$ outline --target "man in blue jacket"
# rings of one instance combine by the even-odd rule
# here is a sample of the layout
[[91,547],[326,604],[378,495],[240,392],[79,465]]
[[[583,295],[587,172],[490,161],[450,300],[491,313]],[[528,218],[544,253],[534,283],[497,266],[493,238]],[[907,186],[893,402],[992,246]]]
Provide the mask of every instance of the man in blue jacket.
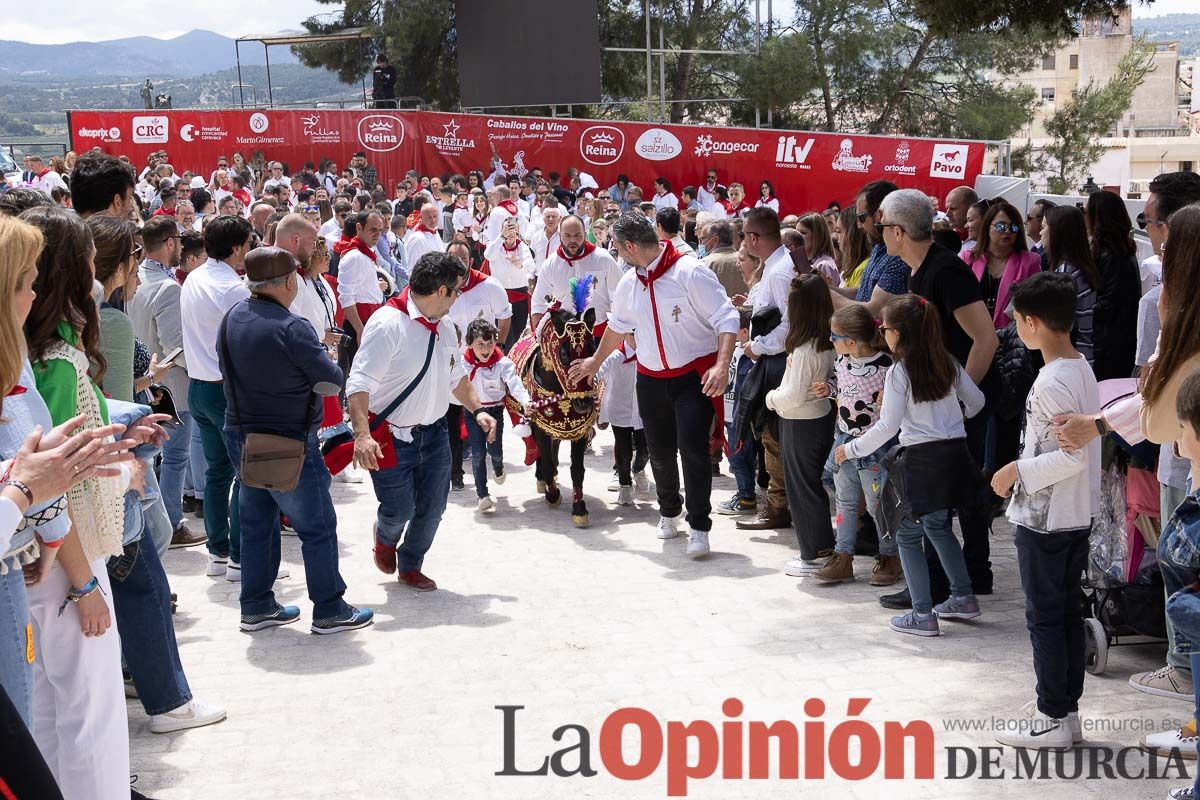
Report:
[[250,631],[295,622],[301,613],[296,606],[280,606],[271,590],[280,562],[280,513],[287,515],[301,541],[309,598],[314,603],[312,633],[326,634],[362,628],[372,623],[372,610],[355,608],[343,600],[345,585],[338,571],[337,520],[329,489],[331,480],[317,443],[316,430],[322,417],[321,394],[336,393],[342,382],[342,371],[330,358],[308,321],[287,311],[299,288],[298,262],[289,252],[272,246],[251,250],[244,261],[250,297],[232,307],[221,324],[217,349],[227,404],[225,431],[231,460],[240,470],[241,454],[248,433],[266,433],[307,442],[299,482],[288,492],[243,486],[239,500],[242,536],[241,630]]

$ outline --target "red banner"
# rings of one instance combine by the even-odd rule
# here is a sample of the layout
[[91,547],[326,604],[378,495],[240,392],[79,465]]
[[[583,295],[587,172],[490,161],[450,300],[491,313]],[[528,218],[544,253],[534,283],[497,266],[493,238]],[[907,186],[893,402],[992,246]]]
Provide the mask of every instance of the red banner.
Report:
[[509,172],[523,175],[534,168],[564,173],[571,165],[594,177],[603,188],[612,185],[621,172],[651,195],[656,177],[669,179],[676,194],[686,185],[702,185],[708,170],[715,167],[722,183],[741,182],[752,204],[764,179],[772,183],[784,214],[824,208],[831,201],[850,203],[861,185],[878,177],[943,198],[955,185],[972,185],[982,170],[986,146],[983,142],[702,126],[665,125],[573,119],[385,111],[313,110],[129,111],[74,111],[69,117],[72,148],[78,153],[96,146],[106,152],[126,155],[140,168],[150,153],[164,148],[177,172],[189,170],[208,176],[219,158],[240,151],[249,162],[257,150],[297,171],[304,162],[330,158],[343,168],[355,151],[364,150],[389,192],[408,169],[443,176],[475,170],[489,173],[493,146]]

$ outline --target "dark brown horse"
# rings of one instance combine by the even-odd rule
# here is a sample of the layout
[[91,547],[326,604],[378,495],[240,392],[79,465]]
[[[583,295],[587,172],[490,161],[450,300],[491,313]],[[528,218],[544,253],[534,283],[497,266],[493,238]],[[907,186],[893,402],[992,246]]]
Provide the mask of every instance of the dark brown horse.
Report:
[[[598,387],[589,379],[575,385],[568,383],[567,372],[574,361],[590,357],[595,351],[593,332],[595,312],[589,309],[581,315],[559,308],[548,312],[536,335],[527,333],[513,347],[510,355],[531,398],[532,410],[530,421],[538,452],[535,471],[539,491],[550,506],[557,506],[562,500],[556,481],[559,463],[558,450],[560,441],[566,440],[571,442],[572,522],[580,528],[589,524],[589,514],[583,498],[584,457],[592,428],[596,421],[598,409]],[[505,399],[511,411],[519,411],[510,397]]]

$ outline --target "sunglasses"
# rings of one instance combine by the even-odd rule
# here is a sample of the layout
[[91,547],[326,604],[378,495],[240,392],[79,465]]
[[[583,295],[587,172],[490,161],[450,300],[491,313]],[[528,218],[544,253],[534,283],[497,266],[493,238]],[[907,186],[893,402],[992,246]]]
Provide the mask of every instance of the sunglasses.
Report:
[[848,341],[853,340],[853,337],[841,335],[834,333],[830,333],[830,340],[834,342],[843,341]]
[[319,213],[320,209],[318,205],[305,205],[302,210],[306,213]]
[[874,210],[869,212],[860,212],[856,213],[856,218],[859,223],[865,222],[867,218],[873,216]]
[[1139,229],[1144,230],[1150,225],[1163,226],[1168,224],[1167,220],[1157,219],[1151,219],[1146,217],[1145,212],[1141,212],[1137,215],[1136,219]]
[[1039,221],[1043,219],[1042,215],[1027,214],[1026,221]]
[[993,231],[1003,234],[1004,233],[1011,233],[1016,234],[1020,232],[1022,228],[1018,223],[995,223],[992,227]]
[[881,324],[879,327],[880,333],[893,332],[897,332],[897,328],[884,325]]

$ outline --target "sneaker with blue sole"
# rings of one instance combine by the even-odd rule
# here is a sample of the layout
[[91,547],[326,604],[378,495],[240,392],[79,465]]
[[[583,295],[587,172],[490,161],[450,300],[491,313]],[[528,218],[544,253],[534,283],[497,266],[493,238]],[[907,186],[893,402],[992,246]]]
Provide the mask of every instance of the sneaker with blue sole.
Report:
[[240,621],[240,630],[245,631],[255,631],[271,627],[286,625],[296,622],[300,616],[299,607],[292,605],[278,606],[272,612],[252,615],[242,614]]
[[890,628],[897,632],[929,637],[935,637],[940,635],[940,630],[938,622],[938,617],[934,614],[921,614],[913,611],[904,615],[892,617],[890,621]]
[[331,634],[364,628],[373,624],[373,611],[369,609],[359,609],[353,606],[349,606],[346,613],[335,617],[319,619],[314,619],[311,628],[312,634]]
[[964,596],[951,596],[945,601],[934,606],[934,611],[939,618],[949,619],[966,620],[978,618],[982,613],[974,595],[966,595]]

